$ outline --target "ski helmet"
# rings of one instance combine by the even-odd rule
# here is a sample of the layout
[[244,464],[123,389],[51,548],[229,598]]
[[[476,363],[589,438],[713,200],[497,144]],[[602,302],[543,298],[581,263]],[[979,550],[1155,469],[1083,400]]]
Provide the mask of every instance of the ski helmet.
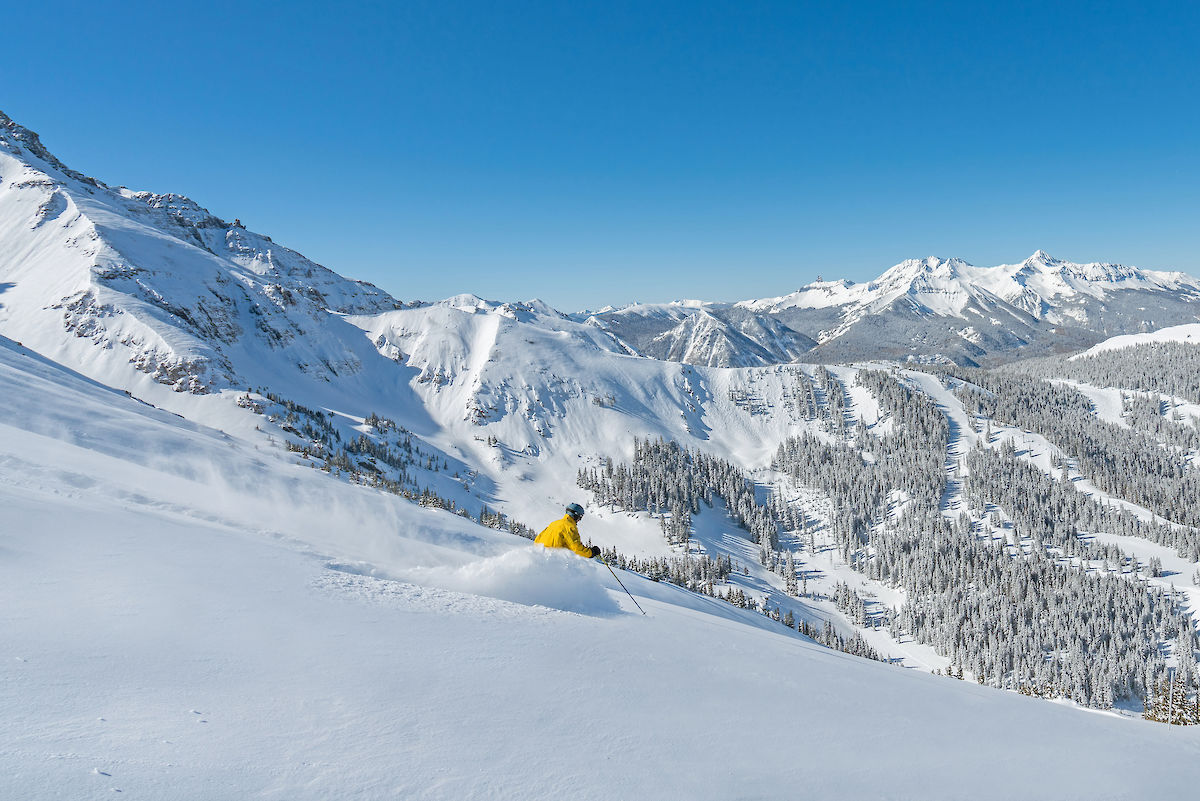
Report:
[[583,517],[585,512],[582,506],[576,503],[567,504],[565,511],[570,514],[578,520]]

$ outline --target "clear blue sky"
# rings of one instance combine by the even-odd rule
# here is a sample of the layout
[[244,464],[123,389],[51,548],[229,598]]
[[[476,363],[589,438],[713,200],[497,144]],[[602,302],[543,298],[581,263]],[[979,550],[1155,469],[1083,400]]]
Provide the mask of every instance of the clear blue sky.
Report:
[[390,3],[10,3],[3,13],[0,108],[35,131],[67,164],[114,184],[187,194],[225,219],[236,218],[344,274],[373,281],[402,299],[434,299],[465,291],[506,300],[540,297],[565,310],[686,297],[727,300],[783,294],[821,275],[867,280],[903,258],[953,254],[982,265],[1018,261],[1038,248],[1070,260],[1109,260],[1200,273],[1200,3],[984,3],[630,2],[413,2]]

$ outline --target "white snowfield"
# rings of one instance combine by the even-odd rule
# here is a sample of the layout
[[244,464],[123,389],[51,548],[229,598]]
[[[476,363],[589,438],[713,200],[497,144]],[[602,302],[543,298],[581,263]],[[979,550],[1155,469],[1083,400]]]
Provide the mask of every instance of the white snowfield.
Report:
[[1200,322],[1167,327],[1151,332],[1120,335],[1109,338],[1072,357],[1072,360],[1145,344],[1178,342],[1183,343],[1200,344]]
[[733,798],[1066,799],[1185,797],[1200,779],[1200,737],[1197,732],[1093,713],[843,655],[812,644],[763,617],[630,574],[621,577],[649,614],[640,616],[603,567],[367,489],[337,482],[242,441],[146,406],[4,341],[0,351],[0,505],[0,799],[102,798],[203,799]]

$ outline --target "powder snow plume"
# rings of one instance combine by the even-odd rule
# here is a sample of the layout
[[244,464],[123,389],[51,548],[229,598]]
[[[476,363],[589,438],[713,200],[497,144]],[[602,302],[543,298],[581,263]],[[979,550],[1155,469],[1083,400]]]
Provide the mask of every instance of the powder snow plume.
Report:
[[514,548],[498,556],[472,561],[456,567],[442,566],[413,568],[399,572],[397,578],[419,584],[501,599],[525,605],[538,605],[587,615],[602,615],[616,613],[619,609],[600,580],[601,565],[566,552],[538,547]]

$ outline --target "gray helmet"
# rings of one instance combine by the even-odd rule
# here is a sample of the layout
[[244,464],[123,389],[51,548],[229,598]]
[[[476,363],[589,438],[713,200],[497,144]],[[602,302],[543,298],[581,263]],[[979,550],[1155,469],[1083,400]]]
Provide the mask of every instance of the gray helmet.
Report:
[[581,519],[584,515],[585,511],[583,507],[576,503],[567,504],[565,511],[573,516],[576,520]]

